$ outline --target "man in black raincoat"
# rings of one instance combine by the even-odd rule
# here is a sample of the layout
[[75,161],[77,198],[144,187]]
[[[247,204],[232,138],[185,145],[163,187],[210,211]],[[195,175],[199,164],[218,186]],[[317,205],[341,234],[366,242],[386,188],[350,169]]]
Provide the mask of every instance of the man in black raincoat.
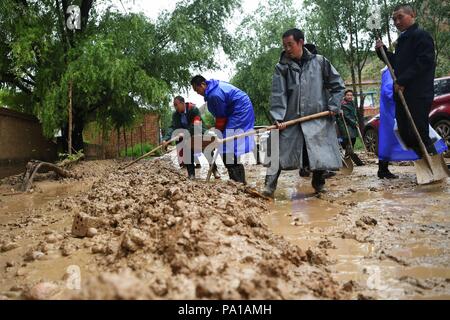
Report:
[[418,27],[418,24],[415,22],[416,14],[410,4],[397,5],[392,16],[395,25],[401,34],[397,41],[397,45],[394,53],[388,52],[381,41],[377,40],[376,45],[377,55],[382,59],[380,48],[384,47],[390,62],[394,70],[397,80],[394,84],[396,108],[396,118],[400,136],[407,147],[412,148],[419,156],[423,156],[412,127],[406,115],[398,94],[399,91],[403,92],[406,101],[416,126],[423,141],[427,149],[428,153],[436,154],[436,150],[429,136],[429,122],[428,117],[434,96],[435,54],[434,43],[432,38],[429,33]]

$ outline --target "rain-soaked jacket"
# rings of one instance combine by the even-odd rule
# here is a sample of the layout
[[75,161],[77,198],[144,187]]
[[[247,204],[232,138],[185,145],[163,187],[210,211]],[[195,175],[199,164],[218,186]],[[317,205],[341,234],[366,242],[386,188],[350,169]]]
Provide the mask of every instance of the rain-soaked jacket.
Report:
[[[329,110],[335,112],[340,111],[340,103],[345,89],[344,82],[337,71],[326,58],[320,55],[312,54],[305,47],[300,63],[296,62],[283,53],[273,75],[270,113],[273,119],[279,122],[283,122]],[[286,170],[303,168],[303,146],[305,140],[310,170],[330,170],[340,168],[342,164],[333,117],[325,117],[288,127],[279,132],[279,151],[280,169]]]
[[[249,97],[246,93],[227,82],[211,79],[206,81],[207,87],[205,93],[205,99],[208,109],[215,118],[226,118],[226,124],[222,131],[223,137],[229,136],[239,132],[232,132],[238,129],[241,129],[240,133],[253,130],[255,119],[253,107]],[[235,157],[254,150],[254,137],[250,136],[242,139],[238,139],[236,143],[225,143],[221,152],[226,153],[232,153],[234,148]]]

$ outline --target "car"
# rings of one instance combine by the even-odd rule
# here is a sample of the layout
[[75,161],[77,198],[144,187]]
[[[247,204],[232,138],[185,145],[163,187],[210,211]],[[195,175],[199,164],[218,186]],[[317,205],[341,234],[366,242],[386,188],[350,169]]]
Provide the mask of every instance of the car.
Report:
[[434,93],[435,97],[443,95],[450,93],[450,76],[445,77],[437,78],[434,81]]
[[[450,93],[446,94],[440,95],[435,97],[432,104],[431,111],[429,114],[429,123],[444,140],[450,150]],[[364,141],[369,152],[372,152],[378,155],[378,131],[380,120],[380,115],[378,114],[368,121],[364,127],[363,134]],[[450,157],[450,151],[447,151],[443,156]]]

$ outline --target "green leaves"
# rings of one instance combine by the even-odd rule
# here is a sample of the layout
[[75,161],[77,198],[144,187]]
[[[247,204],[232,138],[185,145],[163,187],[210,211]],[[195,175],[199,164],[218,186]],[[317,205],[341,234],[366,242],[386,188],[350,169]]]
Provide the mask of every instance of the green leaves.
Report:
[[[91,8],[83,19],[87,19],[87,27],[75,33],[66,30],[63,2],[46,0],[21,2],[10,0],[3,0],[0,7],[0,88],[4,88],[2,101],[6,101],[10,107],[25,110],[38,116],[48,136],[53,136],[55,132],[66,127],[69,98],[69,83],[73,82],[73,118],[84,123],[93,119],[117,128],[130,125],[144,110],[165,110],[172,92],[188,87],[192,71],[215,67],[215,51],[222,47],[229,48],[230,37],[225,30],[225,23],[232,10],[239,4],[239,0],[181,0],[173,12],[163,12],[155,22],[141,14],[125,14],[108,9],[100,14],[90,5],[91,1],[81,0],[74,4]],[[27,103],[23,103],[25,95]]]

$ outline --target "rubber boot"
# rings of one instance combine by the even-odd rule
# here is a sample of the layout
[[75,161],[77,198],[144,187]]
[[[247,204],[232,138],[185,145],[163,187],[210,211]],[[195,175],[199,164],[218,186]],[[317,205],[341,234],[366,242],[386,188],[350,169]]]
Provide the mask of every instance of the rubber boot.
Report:
[[315,170],[314,172],[313,170],[312,181],[312,186],[315,190],[318,193],[322,191],[323,189],[325,184],[325,180],[324,175],[325,171],[323,170]]
[[265,183],[263,192],[262,192],[265,196],[273,198],[274,197],[274,193],[276,189],[278,180],[280,173],[280,171],[279,170],[276,174],[272,175],[266,175],[265,179]]
[[195,165],[193,164],[187,164],[185,165],[188,173],[188,178],[192,180],[196,179],[195,178]]
[[360,159],[356,153],[352,152],[351,154],[350,152],[350,156],[353,162],[358,166],[363,166],[364,164],[361,159]]
[[379,160],[379,164],[378,165],[379,167],[377,175],[379,179],[397,179],[398,177],[398,176],[391,173],[388,168],[389,162],[387,161]]
[[238,166],[237,164],[237,170],[236,168],[237,174],[238,182],[240,182],[246,185],[245,168],[243,164],[239,164]]

